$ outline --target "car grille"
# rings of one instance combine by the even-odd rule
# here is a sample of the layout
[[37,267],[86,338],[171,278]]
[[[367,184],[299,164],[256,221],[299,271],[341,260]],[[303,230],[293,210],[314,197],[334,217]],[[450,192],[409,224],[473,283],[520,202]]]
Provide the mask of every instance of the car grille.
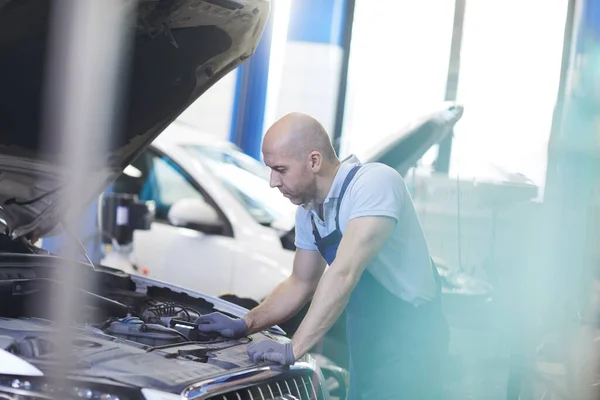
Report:
[[211,396],[208,400],[324,400],[323,389],[316,374],[305,374],[307,373],[284,377],[251,386],[224,393]]

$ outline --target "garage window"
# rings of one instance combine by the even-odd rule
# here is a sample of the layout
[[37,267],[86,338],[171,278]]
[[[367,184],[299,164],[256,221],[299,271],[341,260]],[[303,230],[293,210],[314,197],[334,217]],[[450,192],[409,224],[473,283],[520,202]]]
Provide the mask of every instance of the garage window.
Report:
[[467,0],[461,56],[461,65],[458,89],[458,101],[465,105],[465,115],[457,125],[451,153],[450,176],[465,179],[505,179],[513,174],[526,176],[542,189],[545,184],[547,147],[551,128],[553,111],[559,86],[565,24],[568,4],[567,0],[548,1],[544,0]]

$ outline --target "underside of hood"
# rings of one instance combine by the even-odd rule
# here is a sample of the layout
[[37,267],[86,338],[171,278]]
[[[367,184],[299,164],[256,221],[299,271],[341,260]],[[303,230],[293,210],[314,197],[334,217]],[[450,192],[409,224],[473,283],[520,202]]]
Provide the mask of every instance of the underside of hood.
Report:
[[395,168],[403,177],[429,149],[451,135],[457,122],[462,118],[464,107],[453,102],[444,102],[443,104],[414,120],[394,134],[388,137],[371,150],[364,160],[366,162],[379,162]]
[[[114,178],[143,151],[148,144],[213,84],[253,54],[260,38],[269,13],[269,0],[138,0],[130,30],[133,41],[126,58],[119,114],[106,154],[101,155],[100,164],[85,172],[89,178],[81,189],[79,203],[89,203],[103,192]],[[60,159],[60,146],[50,146],[44,136],[43,97],[48,56],[47,46],[53,1],[45,0],[0,0],[0,129],[0,216],[7,224],[7,232],[13,237],[25,235],[41,237],[57,234],[60,229],[61,212],[58,207],[65,181],[69,179],[69,171],[62,171],[55,161]]]

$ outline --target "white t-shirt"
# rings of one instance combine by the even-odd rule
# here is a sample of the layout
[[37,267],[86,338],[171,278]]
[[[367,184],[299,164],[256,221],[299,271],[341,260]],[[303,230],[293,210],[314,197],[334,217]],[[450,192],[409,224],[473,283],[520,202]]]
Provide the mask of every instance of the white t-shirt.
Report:
[[311,205],[299,206],[296,215],[296,225],[295,244],[299,249],[318,251],[312,230],[311,215],[314,215],[315,224],[322,238],[337,229],[335,223],[337,200],[343,183],[347,175],[355,165],[362,165],[348,186],[341,203],[339,215],[340,230],[343,233],[349,220],[360,217],[371,216],[384,216],[393,218],[397,222],[394,230],[380,251],[366,268],[387,290],[406,301],[418,305],[433,299],[436,293],[436,286],[427,243],[419,220],[414,208],[410,194],[401,175],[391,167],[380,163],[363,164],[353,155],[343,161],[335,177],[331,188],[323,204],[324,221],[320,219],[315,208]]

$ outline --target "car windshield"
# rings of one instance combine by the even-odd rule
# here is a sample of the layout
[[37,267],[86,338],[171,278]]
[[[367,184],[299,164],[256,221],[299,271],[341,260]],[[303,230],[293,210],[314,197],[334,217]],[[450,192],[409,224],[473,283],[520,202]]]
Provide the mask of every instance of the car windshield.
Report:
[[184,145],[185,149],[215,175],[223,184],[242,204],[257,222],[270,226],[276,221],[283,220],[293,217],[295,207],[275,189],[269,186],[269,169],[263,164],[232,146]]

